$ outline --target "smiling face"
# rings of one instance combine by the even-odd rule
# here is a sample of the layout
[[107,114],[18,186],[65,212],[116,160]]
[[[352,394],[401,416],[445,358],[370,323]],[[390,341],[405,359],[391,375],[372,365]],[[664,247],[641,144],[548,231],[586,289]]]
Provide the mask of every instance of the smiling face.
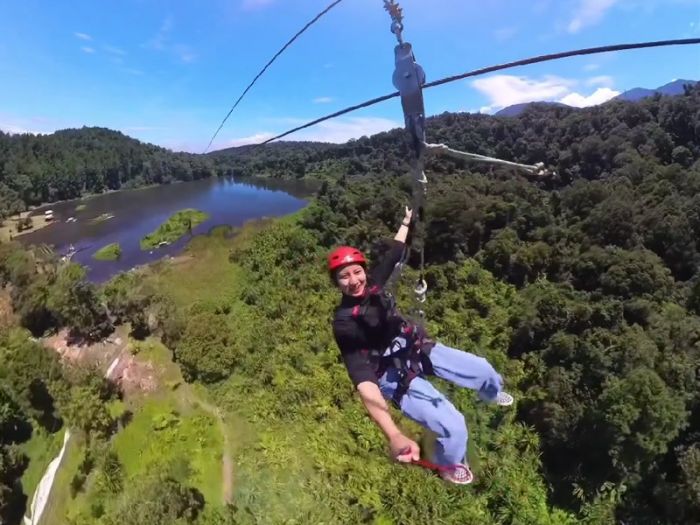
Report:
[[336,281],[343,294],[354,297],[359,297],[363,295],[366,285],[367,279],[365,270],[363,266],[359,264],[351,264],[340,269],[336,274]]

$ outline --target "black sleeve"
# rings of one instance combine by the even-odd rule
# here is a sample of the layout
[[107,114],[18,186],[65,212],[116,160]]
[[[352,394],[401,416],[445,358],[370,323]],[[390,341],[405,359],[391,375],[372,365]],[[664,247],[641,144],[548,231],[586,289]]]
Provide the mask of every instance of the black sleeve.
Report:
[[336,342],[340,350],[343,361],[347,369],[349,377],[355,387],[363,382],[368,381],[378,384],[377,378],[365,352],[363,352],[362,341],[357,337],[355,321],[349,321],[335,320],[333,323],[333,329]]
[[372,283],[383,287],[393,271],[394,267],[402,258],[406,244],[392,239],[390,247],[381,259],[370,271],[370,276]]

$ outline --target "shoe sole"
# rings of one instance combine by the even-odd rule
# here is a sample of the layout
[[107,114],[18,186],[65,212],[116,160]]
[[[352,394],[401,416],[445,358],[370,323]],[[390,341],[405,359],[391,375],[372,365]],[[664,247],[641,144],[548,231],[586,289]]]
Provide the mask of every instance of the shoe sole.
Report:
[[474,476],[472,472],[470,471],[469,471],[471,475],[469,479],[465,481],[459,481],[454,479],[448,478],[446,478],[442,476],[440,477],[444,480],[443,481],[454,484],[463,485],[467,485],[472,484],[474,480]]

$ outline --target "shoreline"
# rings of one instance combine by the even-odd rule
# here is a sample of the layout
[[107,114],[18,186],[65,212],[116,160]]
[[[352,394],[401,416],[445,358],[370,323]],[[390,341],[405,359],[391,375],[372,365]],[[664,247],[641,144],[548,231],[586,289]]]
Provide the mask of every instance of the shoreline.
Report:
[[[49,209],[53,206],[67,204],[65,203],[86,204],[90,199],[115,193],[143,190],[160,186],[164,184],[151,184],[134,188],[122,188],[115,190],[109,190],[99,193],[88,194],[74,198],[43,203],[33,206],[17,215],[11,216],[3,220],[0,226],[0,242],[8,242],[20,236],[37,231],[50,225],[57,220],[46,222],[40,214],[42,210]],[[213,176],[191,181],[174,181],[167,184],[169,185],[213,179],[229,179],[237,183],[259,185],[263,187],[271,182],[278,183],[282,186],[290,180],[255,176],[246,177],[224,176],[213,175]],[[17,223],[19,219],[23,219],[28,217],[32,219],[32,228],[17,232]],[[283,188],[282,190],[297,198],[309,201],[318,189],[312,189],[310,193],[300,196]],[[305,179],[304,184],[314,184],[320,181],[311,177]]]
[[[0,242],[8,242],[26,234],[31,233],[46,227],[54,223],[57,219],[50,221],[45,221],[42,215],[38,214],[43,210],[58,205],[69,203],[74,203],[78,206],[94,198],[110,194],[131,191],[137,191],[160,186],[163,184],[150,184],[152,185],[143,186],[136,188],[124,188],[116,190],[109,190],[99,193],[87,194],[83,196],[70,199],[58,200],[33,206],[17,215],[5,218],[0,226]],[[28,217],[32,220],[32,228],[25,229],[21,232],[17,232],[17,224],[19,220]],[[167,184],[175,184],[184,182],[186,181],[176,181]]]
[[[9,242],[17,238],[26,234],[31,233],[51,225],[55,222],[55,219],[51,221],[46,221],[42,215],[29,215],[36,211],[36,209],[21,212],[19,216],[14,216],[4,219],[0,228],[0,242]],[[28,217],[32,220],[32,227],[19,232],[17,226],[20,219],[24,219]]]

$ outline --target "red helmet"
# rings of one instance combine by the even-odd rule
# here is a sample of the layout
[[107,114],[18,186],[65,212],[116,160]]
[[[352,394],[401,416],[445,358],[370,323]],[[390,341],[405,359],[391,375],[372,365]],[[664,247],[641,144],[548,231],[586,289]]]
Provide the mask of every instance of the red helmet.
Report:
[[360,251],[355,248],[347,246],[340,246],[328,254],[328,270],[332,272],[342,266],[349,264],[367,264],[364,256]]

